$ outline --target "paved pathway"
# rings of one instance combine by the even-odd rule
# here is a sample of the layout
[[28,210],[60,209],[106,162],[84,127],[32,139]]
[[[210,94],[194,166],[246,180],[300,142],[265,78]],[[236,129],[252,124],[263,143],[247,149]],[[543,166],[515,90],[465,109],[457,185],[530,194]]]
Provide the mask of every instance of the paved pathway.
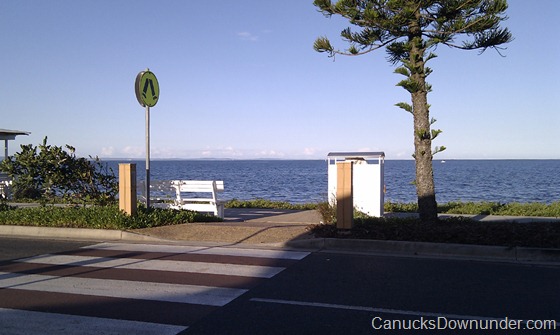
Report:
[[293,210],[261,209],[226,209],[224,222],[200,223],[192,223],[135,230],[135,232],[154,237],[171,240],[215,242],[234,244],[244,243],[259,244],[280,244],[288,241],[314,239],[309,230],[310,225],[321,223],[320,214],[314,210],[299,211]]
[[307,252],[260,249],[194,246],[103,243],[55,254],[49,254],[0,263],[0,314],[2,321],[2,335],[59,334],[177,334],[199,319],[218,309],[307,256]]

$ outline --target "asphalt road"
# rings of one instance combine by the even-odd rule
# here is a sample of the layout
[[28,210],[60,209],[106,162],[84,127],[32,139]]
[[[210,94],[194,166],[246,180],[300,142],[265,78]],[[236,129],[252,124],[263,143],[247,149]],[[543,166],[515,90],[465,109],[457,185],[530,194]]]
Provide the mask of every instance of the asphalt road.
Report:
[[[532,332],[522,328],[535,326],[524,322],[508,325],[509,329],[502,331],[481,330],[477,331],[466,330],[460,330],[456,320],[468,320],[483,319],[560,320],[560,267],[485,262],[389,257],[327,253],[313,253],[277,276],[251,291],[189,328],[184,334],[400,334],[404,333],[449,334],[537,333],[546,334],[542,329]],[[524,331],[513,330],[512,326],[520,326]],[[548,332],[557,334],[560,324],[556,323],[557,330]],[[417,329],[405,330],[407,326]],[[486,325],[481,322],[480,329]]]
[[[190,327],[180,334],[436,334],[557,334],[560,330],[560,265],[535,265],[457,260],[380,256],[361,254],[316,252],[288,265],[279,273],[248,287],[248,291],[224,306],[214,308],[192,322],[185,321]],[[0,261],[58,252],[74,254],[73,250],[96,242],[79,241],[0,238]],[[473,327],[487,327],[489,322],[510,327],[506,330],[472,330]],[[556,320],[544,326],[557,328],[549,331],[540,330],[530,331],[524,328],[543,326],[547,320]],[[162,316],[172,313],[189,318],[184,312],[162,309]],[[470,329],[458,329],[460,320],[470,323]],[[138,304],[130,304],[126,309],[143,308]],[[187,275],[177,276],[179,281]],[[212,262],[222,262],[218,257]],[[127,251],[126,256],[134,255]],[[151,310],[150,315],[157,311]]]
[[8,238],[0,237],[0,261],[15,259],[56,252],[71,250],[84,246],[96,243],[95,241],[84,241],[62,240],[51,239],[29,238]]

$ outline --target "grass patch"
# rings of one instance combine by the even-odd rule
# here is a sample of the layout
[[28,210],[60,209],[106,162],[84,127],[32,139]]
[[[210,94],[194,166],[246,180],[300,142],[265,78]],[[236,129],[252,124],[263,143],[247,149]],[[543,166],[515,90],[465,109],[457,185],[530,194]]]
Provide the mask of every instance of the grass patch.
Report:
[[538,222],[526,223],[504,222],[482,222],[462,217],[446,218],[436,223],[423,223],[419,219],[403,218],[379,218],[355,219],[355,227],[349,231],[341,232],[332,224],[315,225],[311,227],[311,231],[316,237],[367,239],[424,242],[468,244],[502,246],[515,247],[560,248],[560,222]]
[[[560,201],[548,204],[544,203],[509,203],[505,204],[496,202],[453,202],[438,204],[438,212],[446,214],[490,215],[511,216],[528,216],[551,217],[560,217]],[[417,203],[395,203],[387,202],[384,207],[385,212],[402,212],[413,213],[418,211]]]
[[[451,217],[432,223],[426,223],[416,218],[389,217],[377,218],[369,217],[362,213],[354,212],[354,228],[350,230],[340,230],[336,228],[336,208],[325,203],[326,208],[318,207],[324,222],[329,224],[313,225],[310,231],[318,237],[385,240],[423,242],[504,246],[513,247],[560,248],[560,218],[555,222],[534,222],[528,223],[506,222],[483,222],[464,217]],[[451,202],[438,206],[438,212],[448,214],[479,215],[560,217],[560,201],[551,204],[537,203],[516,203],[504,204],[492,202]],[[417,204],[386,203],[384,208],[386,212],[417,213]]]
[[317,209],[318,204],[307,203],[309,204],[294,204],[286,202],[278,201],[273,201],[264,199],[244,200],[232,199],[224,204],[225,208],[251,208],[274,209],[299,210],[306,210]]
[[108,229],[126,230],[196,222],[222,221],[219,218],[191,211],[162,209],[153,208],[147,209],[143,206],[139,206],[136,217],[130,217],[119,210],[118,206],[90,206],[86,207],[76,206],[59,207],[55,206],[43,206],[31,208],[16,208],[5,205],[0,207],[0,225],[12,225],[58,227],[79,228]]

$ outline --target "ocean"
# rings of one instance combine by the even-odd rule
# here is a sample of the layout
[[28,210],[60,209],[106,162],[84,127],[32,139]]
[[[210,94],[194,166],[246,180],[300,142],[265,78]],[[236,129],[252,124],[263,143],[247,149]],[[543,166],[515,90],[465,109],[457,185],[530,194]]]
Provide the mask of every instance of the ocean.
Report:
[[[224,180],[225,190],[221,198],[227,200],[231,199],[248,200],[259,198],[294,203],[313,203],[327,200],[327,160],[153,160],[151,164],[151,180],[168,180],[179,179],[202,180]],[[441,203],[453,201],[489,201],[505,203],[516,202],[539,202],[548,203],[560,201],[560,160],[448,160],[434,162],[434,173],[437,201]],[[414,179],[415,163],[411,160],[385,160],[385,202],[416,202]],[[145,161],[120,161],[127,163],[136,163],[138,180],[145,180]],[[118,161],[108,161],[108,164],[118,176]]]

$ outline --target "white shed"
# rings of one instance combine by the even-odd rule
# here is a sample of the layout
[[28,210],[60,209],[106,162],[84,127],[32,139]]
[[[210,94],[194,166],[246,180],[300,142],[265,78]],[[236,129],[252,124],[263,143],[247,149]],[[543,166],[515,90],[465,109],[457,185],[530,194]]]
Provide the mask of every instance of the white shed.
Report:
[[384,215],[384,195],[385,191],[384,174],[384,152],[333,152],[328,154],[328,197],[329,203],[333,204],[336,202],[337,184],[337,162],[353,162],[352,182],[353,204],[355,209],[371,216],[380,217]]

